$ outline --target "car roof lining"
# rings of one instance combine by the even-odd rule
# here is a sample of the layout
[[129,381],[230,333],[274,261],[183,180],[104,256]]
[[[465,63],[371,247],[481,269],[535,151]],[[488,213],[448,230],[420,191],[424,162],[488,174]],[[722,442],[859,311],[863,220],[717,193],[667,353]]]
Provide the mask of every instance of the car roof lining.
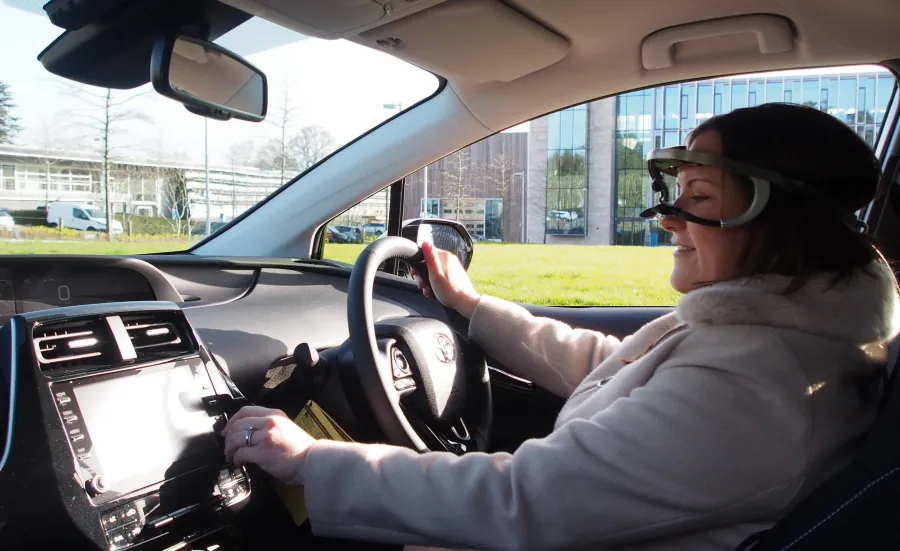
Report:
[[[600,0],[589,2],[582,0],[420,0],[387,16],[382,14],[365,25],[358,25],[360,8],[376,13],[390,2],[378,1],[376,6],[351,0],[324,3],[313,0],[226,0],[230,5],[259,14],[259,5],[278,6],[280,23],[292,17],[292,27],[315,36],[345,38],[403,59],[443,76],[470,112],[486,127],[498,131],[559,108],[626,91],[677,81],[770,70],[875,63],[900,57],[900,13],[894,0],[757,0],[751,4],[743,0]],[[753,37],[746,34],[712,37],[676,46],[673,66],[649,70],[642,63],[642,42],[653,33],[676,26],[710,20],[761,14],[779,16],[789,23],[795,34],[792,50],[762,55]],[[337,32],[342,17],[347,19],[344,32]],[[390,38],[400,39],[400,46],[394,45]]]

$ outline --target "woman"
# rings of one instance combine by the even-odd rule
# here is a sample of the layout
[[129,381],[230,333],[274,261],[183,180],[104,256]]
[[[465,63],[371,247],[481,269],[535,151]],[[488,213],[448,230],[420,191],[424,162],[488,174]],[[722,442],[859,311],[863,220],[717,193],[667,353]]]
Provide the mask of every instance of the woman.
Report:
[[[866,144],[845,125],[828,115],[806,107],[772,104],[735,111],[706,121],[692,133],[686,149],[651,153],[651,171],[658,183],[665,173],[676,174],[680,195],[668,204],[664,187],[655,184],[664,201],[648,210],[671,235],[675,246],[671,285],[684,295],[674,312],[655,320],[624,340],[534,317],[517,305],[477,293],[453,255],[424,246],[431,286],[422,290],[471,319],[469,335],[504,366],[567,399],[550,436],[526,441],[512,454],[417,453],[394,446],[315,441],[279,412],[251,406],[240,412],[226,426],[226,456],[239,463],[253,463],[285,482],[304,486],[313,533],[396,543],[488,549],[536,549],[583,548],[732,550],[747,536],[772,525],[820,483],[847,463],[876,414],[877,402],[862,392],[885,364],[871,350],[897,335],[898,293],[892,272],[858,229],[853,213],[871,202],[879,179],[879,164]],[[249,446],[245,443],[248,428],[255,428]]]

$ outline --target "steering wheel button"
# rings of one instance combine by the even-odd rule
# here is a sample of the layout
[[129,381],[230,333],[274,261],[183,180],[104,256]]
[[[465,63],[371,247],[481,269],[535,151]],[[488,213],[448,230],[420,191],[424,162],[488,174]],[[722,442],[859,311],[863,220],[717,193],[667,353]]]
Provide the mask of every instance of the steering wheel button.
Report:
[[410,377],[405,377],[398,380],[394,382],[394,386],[397,391],[401,391],[409,389],[414,388],[415,384],[414,380]]
[[402,352],[395,347],[392,351],[392,361],[393,373],[395,378],[401,378],[410,374],[408,362]]

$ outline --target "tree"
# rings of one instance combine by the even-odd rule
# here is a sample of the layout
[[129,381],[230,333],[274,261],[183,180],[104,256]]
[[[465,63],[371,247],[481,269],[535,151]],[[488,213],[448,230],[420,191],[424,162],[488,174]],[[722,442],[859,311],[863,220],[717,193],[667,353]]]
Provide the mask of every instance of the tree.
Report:
[[[501,211],[509,214],[510,210],[502,206],[512,202],[510,197],[518,193],[520,209],[525,209],[524,194],[525,177],[517,160],[511,155],[502,151],[491,157],[487,169],[486,179],[495,186],[502,200]],[[505,220],[509,216],[502,216],[500,220],[488,215],[487,211],[488,205],[486,201],[486,221],[485,234],[493,237],[506,235],[503,229]],[[487,228],[488,224],[496,227],[499,223],[499,227]],[[515,187],[517,183],[522,187]]]
[[304,171],[311,167],[334,150],[335,146],[335,140],[331,133],[323,127],[316,125],[302,127],[299,132],[293,135],[289,141],[289,150],[294,159],[298,171]]
[[455,153],[445,157],[441,173],[443,180],[442,191],[442,195],[455,204],[455,220],[459,222],[459,217],[462,201],[471,195],[472,187],[471,181],[469,177],[469,173],[471,169],[471,156],[467,150],[460,150]]
[[279,138],[272,138],[262,146],[257,154],[256,160],[253,165],[260,169],[281,171],[281,185],[285,180],[285,172],[298,172],[298,167],[293,157],[283,145]]
[[356,227],[357,226],[361,226],[365,224],[366,220],[360,212],[355,207],[346,211],[337,217],[332,221],[334,225],[343,225]]
[[0,144],[8,143],[12,144],[16,134],[22,129],[18,124],[18,118],[13,116],[11,112],[15,105],[12,98],[12,94],[9,89],[9,85],[4,82],[0,81]]
[[280,181],[282,186],[285,182],[285,176],[288,171],[297,171],[297,166],[289,159],[293,156],[288,153],[289,132],[297,115],[296,109],[290,101],[289,93],[292,86],[292,82],[287,82],[283,88],[282,101],[273,110],[269,119],[277,128],[278,136],[270,140],[261,150],[256,164],[259,168],[279,170],[281,176]]
[[102,159],[101,179],[103,190],[106,216],[107,238],[112,241],[112,211],[109,193],[110,183],[110,170],[115,152],[123,146],[113,139],[122,129],[123,122],[138,120],[148,122],[152,119],[134,107],[134,101],[142,97],[145,93],[134,94],[129,96],[121,96],[111,90],[67,83],[64,86],[70,95],[81,101],[82,106],[72,111],[72,122],[85,132],[89,138],[98,143]]
[[243,140],[230,144],[228,152],[228,158],[231,169],[232,177],[232,218],[237,217],[237,208],[238,200],[236,174],[238,168],[248,166],[252,157],[255,146],[252,140]]
[[59,147],[57,129],[59,125],[59,113],[55,113],[51,121],[45,117],[41,120],[37,142],[40,155],[38,162],[43,168],[45,199],[45,209],[50,201],[50,195],[52,176],[51,168],[59,162],[59,152],[63,148]]
[[167,168],[161,173],[165,207],[173,214],[169,222],[174,234],[190,236],[191,231],[190,214],[190,196],[184,170],[179,168]]
[[281,171],[281,184],[285,182],[286,172],[295,173],[304,171],[314,165],[333,150],[336,142],[330,132],[321,126],[314,125],[302,127],[297,133],[289,135],[286,142],[282,142],[280,138],[271,138],[260,151],[255,164],[258,168]]

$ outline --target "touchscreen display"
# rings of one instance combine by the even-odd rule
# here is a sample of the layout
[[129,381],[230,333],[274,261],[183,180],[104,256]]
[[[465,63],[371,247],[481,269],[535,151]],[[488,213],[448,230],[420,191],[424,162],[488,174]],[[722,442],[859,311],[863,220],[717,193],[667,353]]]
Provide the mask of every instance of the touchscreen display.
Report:
[[73,390],[93,446],[92,450],[110,487],[121,492],[136,489],[125,487],[129,479],[162,480],[179,473],[172,472],[174,462],[198,456],[208,457],[219,452],[213,432],[213,419],[204,411],[199,384],[195,383],[190,365],[185,365],[140,373],[101,382],[76,385]]

